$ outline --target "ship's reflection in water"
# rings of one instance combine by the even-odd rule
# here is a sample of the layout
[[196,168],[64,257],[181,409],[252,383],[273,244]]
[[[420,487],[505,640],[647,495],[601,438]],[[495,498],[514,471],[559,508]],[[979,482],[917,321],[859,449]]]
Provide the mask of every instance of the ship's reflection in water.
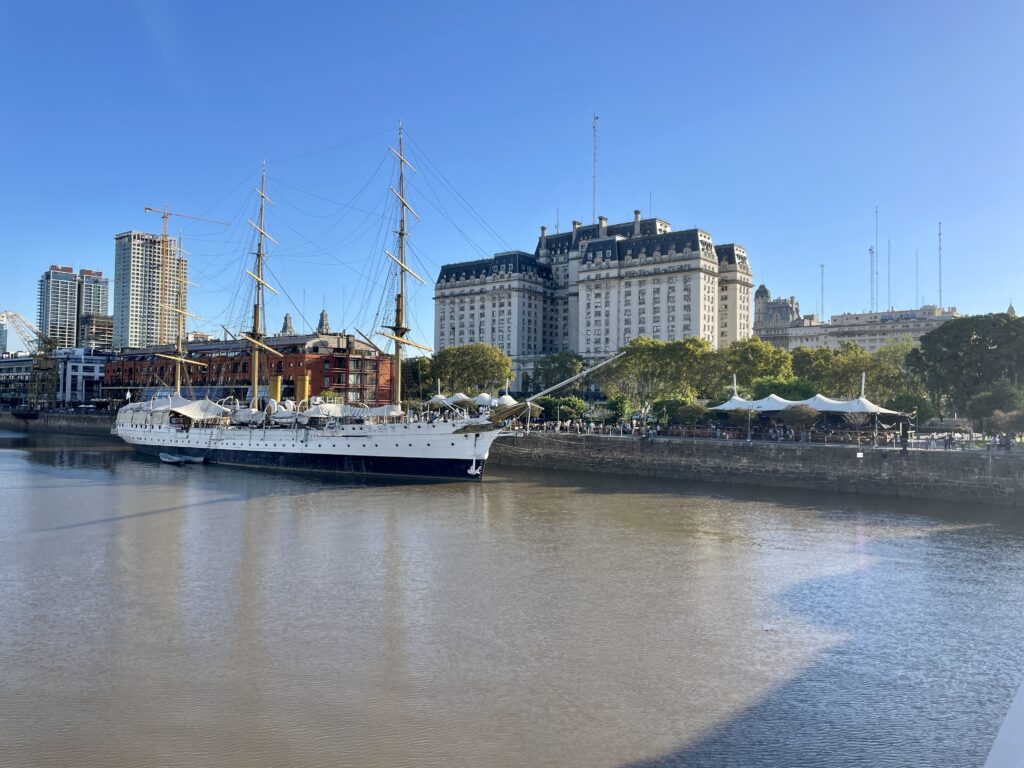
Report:
[[740,493],[624,479],[491,472],[483,484],[426,484],[347,480],[206,466],[163,466],[102,439],[0,435],[0,765],[422,766],[817,765],[980,765],[1024,671],[1024,526],[1014,515],[994,511],[748,491]]

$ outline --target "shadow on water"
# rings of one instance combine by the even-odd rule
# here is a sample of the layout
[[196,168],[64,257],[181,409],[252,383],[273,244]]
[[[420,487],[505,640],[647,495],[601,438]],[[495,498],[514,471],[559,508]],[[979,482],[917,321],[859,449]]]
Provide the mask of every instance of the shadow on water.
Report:
[[691,743],[656,758],[626,764],[630,768],[841,766],[845,768],[982,766],[1024,674],[1024,649],[1018,639],[1024,634],[1024,578],[1004,578],[1007,570],[1024,576],[1021,535],[996,540],[981,527],[925,533],[923,575],[908,578],[905,562],[922,543],[897,538],[873,542],[867,549],[872,562],[858,571],[800,583],[777,598],[794,616],[846,639],[827,650],[812,666]]
[[195,509],[207,509],[213,506],[228,503],[234,503],[245,500],[246,496],[240,495],[235,495],[189,504],[184,504],[170,507],[96,519],[46,528],[35,529],[34,532],[50,532],[104,524],[124,522],[133,519],[173,512],[183,512]]

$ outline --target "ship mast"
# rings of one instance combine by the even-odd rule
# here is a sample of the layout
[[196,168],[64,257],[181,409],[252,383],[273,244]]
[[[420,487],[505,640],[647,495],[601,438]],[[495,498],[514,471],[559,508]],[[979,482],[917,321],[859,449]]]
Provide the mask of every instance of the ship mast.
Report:
[[419,221],[419,216],[408,204],[405,198],[405,167],[408,166],[415,174],[416,170],[405,158],[403,130],[400,122],[398,137],[398,150],[389,147],[390,151],[398,157],[400,173],[398,190],[391,188],[400,204],[399,228],[396,233],[398,237],[398,256],[386,251],[387,255],[399,265],[399,288],[396,298],[396,308],[394,325],[386,326],[393,334],[380,334],[395,341],[393,380],[393,403],[401,406],[401,395],[402,346],[407,345],[431,352],[429,348],[405,338],[410,330],[405,324],[405,276],[407,272],[424,284],[423,280],[406,265],[406,213],[407,209]]
[[250,334],[239,334],[251,343],[251,380],[252,394],[250,407],[259,409],[259,370],[260,348],[277,357],[284,356],[262,342],[264,287],[276,294],[278,292],[263,280],[264,238],[277,245],[276,241],[265,232],[265,202],[272,202],[265,193],[266,162],[262,167],[260,187],[255,190],[260,196],[258,223],[247,222],[258,232],[255,271],[246,273],[256,281],[256,298],[253,308],[253,324]]

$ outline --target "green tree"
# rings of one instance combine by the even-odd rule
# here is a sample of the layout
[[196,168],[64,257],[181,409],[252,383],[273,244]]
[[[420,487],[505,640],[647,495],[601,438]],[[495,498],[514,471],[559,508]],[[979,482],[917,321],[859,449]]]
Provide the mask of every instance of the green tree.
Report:
[[1024,378],[1024,320],[1000,313],[949,320],[923,336],[918,349],[908,355],[907,364],[918,373],[930,397],[937,406],[944,409],[947,403],[954,411],[965,412],[971,399],[989,390],[993,382],[1003,378],[1017,386]]
[[655,401],[652,405],[651,412],[658,419],[659,423],[672,424],[691,424],[705,415],[707,410],[704,406],[686,399],[674,398]]
[[830,376],[835,357],[835,351],[827,347],[812,349],[800,346],[792,351],[792,366],[794,375],[799,379],[806,382],[815,390],[813,394],[821,393],[826,395],[826,383],[831,381]]
[[563,419],[577,419],[582,418],[588,407],[587,402],[577,396],[566,396],[558,399],[557,404]]
[[710,398],[720,389],[724,381],[724,369],[722,357],[712,349],[710,342],[702,338],[689,337],[685,339],[668,342],[665,346],[665,360],[669,370],[669,376],[680,381],[684,385],[681,389],[692,392],[697,397]]
[[776,347],[756,337],[752,337],[731,343],[724,351],[726,368],[729,374],[735,374],[740,383],[749,385],[758,377],[775,377],[792,378],[792,359],[788,351]]
[[574,396],[559,398],[548,396],[543,396],[532,402],[542,409],[545,419],[576,419],[581,418],[588,408],[586,401]]
[[[575,353],[569,352],[561,352],[544,357],[538,362],[534,370],[533,383],[538,391],[551,387],[579,373],[585,369],[585,362],[582,357]],[[578,391],[578,387],[571,388]]]
[[470,395],[484,391],[491,392],[513,376],[511,358],[496,346],[484,343],[476,343],[448,347],[435,354],[431,366],[431,375],[452,391],[462,391]]
[[655,400],[676,396],[688,396],[693,390],[680,379],[678,369],[667,352],[665,343],[646,337],[634,338],[625,348],[623,356],[596,373],[595,377],[605,394],[611,397],[624,396],[646,414]]
[[926,393],[919,374],[908,366],[907,359],[914,346],[910,338],[888,342],[872,355],[872,363],[867,373],[866,396],[881,406],[900,410],[898,403],[915,402],[920,410],[920,404],[926,401]]
[[800,405],[790,406],[779,413],[778,417],[785,425],[796,428],[806,428],[816,423],[820,417],[820,413],[812,407],[801,404]]
[[631,405],[628,397],[624,395],[619,395],[608,400],[606,404],[607,409],[614,419],[618,422],[625,421],[630,418],[632,411]]
[[972,419],[977,420],[989,417],[996,411],[1004,412],[1021,410],[1024,406],[1024,392],[1005,379],[994,381],[987,391],[979,392],[969,399],[965,411],[966,415]]
[[794,377],[765,376],[754,379],[751,388],[753,399],[760,399],[774,393],[780,397],[790,400],[804,400],[817,394],[815,387],[808,381]]
[[871,368],[873,361],[872,356],[867,351],[850,341],[844,341],[834,353],[829,369],[822,384],[822,394],[837,399],[850,399],[858,397],[860,392],[862,374],[867,373]]
[[558,412],[558,399],[550,396],[543,396],[532,402],[541,409],[545,419],[553,419],[557,418]]
[[907,414],[916,414],[916,420],[917,424],[923,424],[930,420],[939,416],[939,412],[934,405],[930,398],[925,395],[918,396],[908,395],[900,395],[883,404],[886,407]]

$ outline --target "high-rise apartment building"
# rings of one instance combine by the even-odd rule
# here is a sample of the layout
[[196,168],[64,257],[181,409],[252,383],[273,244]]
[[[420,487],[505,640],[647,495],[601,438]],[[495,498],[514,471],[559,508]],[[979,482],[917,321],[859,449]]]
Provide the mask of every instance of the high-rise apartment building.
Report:
[[114,347],[120,349],[175,343],[178,330],[178,310],[185,310],[187,306],[187,259],[180,255],[177,242],[159,235],[130,231],[115,235],[115,277],[113,339]]
[[109,279],[103,276],[102,272],[85,269],[79,270],[78,325],[76,346],[84,348],[109,350],[112,346],[112,319],[109,306]]
[[573,221],[572,231],[550,235],[543,226],[534,254],[518,251],[502,252],[489,259],[444,265],[435,287],[435,349],[476,342],[493,343],[511,356],[517,375],[517,386],[543,356],[565,351],[578,353],[591,363],[606,357],[639,335],[667,341],[692,337],[704,338],[715,348],[752,335],[751,273],[745,249],[738,244],[715,246],[709,233],[696,229],[673,232],[669,222],[656,218],[643,219],[637,210],[632,221],[609,225],[605,216],[589,227]]
[[7,351],[7,324],[0,318],[0,355],[4,355]]
[[53,341],[57,347],[72,348],[76,345],[77,331],[79,281],[71,266],[52,265],[39,279],[37,310],[37,323],[39,330]]
[[87,317],[109,316],[109,281],[102,272],[89,269],[80,269],[76,275],[70,266],[52,265],[39,280],[37,316],[39,330],[53,340],[58,348],[73,348],[77,346],[84,346],[82,336]]

